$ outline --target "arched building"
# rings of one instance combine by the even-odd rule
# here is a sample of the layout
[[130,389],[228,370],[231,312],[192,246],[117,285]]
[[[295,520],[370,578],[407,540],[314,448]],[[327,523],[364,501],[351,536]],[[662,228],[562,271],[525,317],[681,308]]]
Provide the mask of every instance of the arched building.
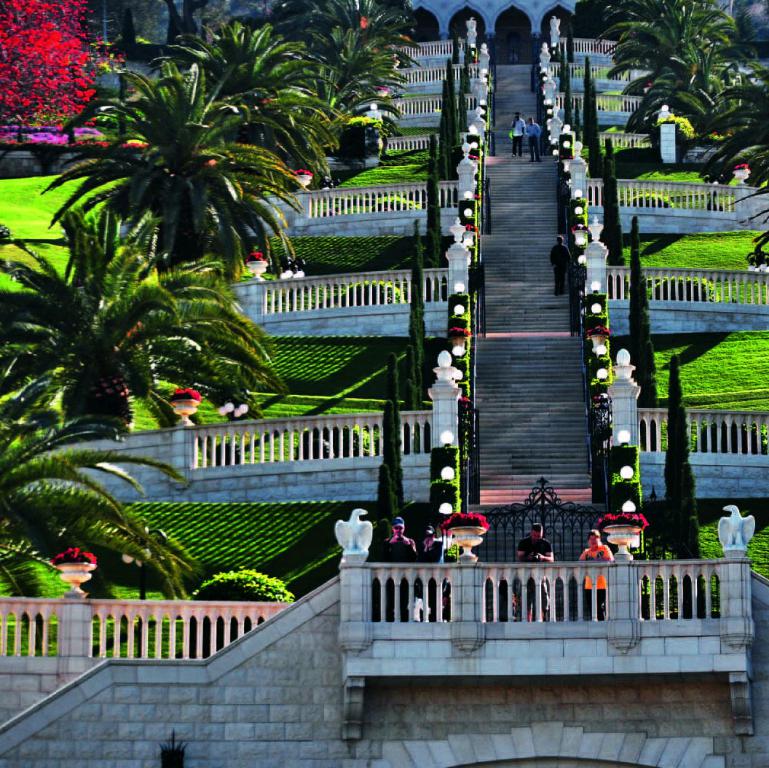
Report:
[[445,39],[455,32],[461,36],[465,34],[465,21],[472,16],[477,20],[479,39],[483,39],[484,34],[499,64],[528,63],[532,62],[532,50],[539,47],[538,42],[542,35],[546,40],[549,33],[549,19],[553,14],[562,19],[574,12],[576,0],[561,0],[557,4],[550,0],[486,0],[481,3],[464,0],[412,0],[419,24],[418,37],[426,39],[428,31],[437,32],[440,39]]

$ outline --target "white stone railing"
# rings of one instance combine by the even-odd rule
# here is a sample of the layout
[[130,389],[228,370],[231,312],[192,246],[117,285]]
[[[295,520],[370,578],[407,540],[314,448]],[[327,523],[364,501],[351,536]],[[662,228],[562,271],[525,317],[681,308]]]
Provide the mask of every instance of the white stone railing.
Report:
[[[427,58],[453,55],[453,40],[448,40],[430,41],[417,43],[418,48],[416,49],[410,47],[403,49],[413,58]],[[459,41],[461,53],[464,49],[464,39]]]
[[599,132],[599,138],[602,146],[606,139],[611,139],[615,149],[650,147],[652,143],[648,134],[627,133],[621,132]]
[[[321,218],[391,212],[417,211],[427,208],[427,184],[422,182],[403,184],[385,184],[368,187],[339,187],[327,190],[318,190],[302,193],[297,196],[303,208],[304,215],[309,218]],[[457,181],[442,181],[439,186],[440,208],[454,208],[458,205]]]
[[[588,38],[573,38],[573,49],[575,53],[584,54],[612,55],[616,45],[616,41]],[[560,42],[562,46],[566,46],[568,40],[564,37],[560,37]]]
[[[643,272],[650,300],[656,301],[717,302],[734,304],[769,305],[769,273],[744,270],[701,270],[670,268],[644,268]],[[625,300],[629,298],[630,269],[626,267],[618,267],[608,266],[607,270],[608,296],[610,300]]]
[[[437,83],[442,82],[446,75],[446,67],[413,67],[410,68],[398,70],[398,74],[404,79],[404,83],[408,85],[413,85],[429,83]],[[479,67],[476,63],[469,66],[471,79],[478,77]],[[455,78],[459,79],[463,67],[460,65],[453,65]]]
[[[296,312],[367,306],[410,304],[412,291],[411,274],[410,270],[383,271],[352,273],[269,281],[262,283],[262,312],[264,316]],[[448,269],[424,269],[423,284],[424,302],[446,301],[448,297]]]
[[[690,440],[690,451],[694,453],[727,454],[734,454],[769,457],[766,442],[766,434],[769,427],[769,412],[761,412],[700,409],[687,409]],[[638,408],[639,446],[642,452],[663,453],[667,446],[667,408]]]
[[[618,94],[598,94],[596,97],[596,106],[598,112],[632,113],[637,109],[640,104],[642,97],[630,95]],[[575,109],[583,109],[584,94],[579,93],[577,94],[572,94],[572,102]],[[556,98],[556,104],[559,109],[563,109],[565,105],[565,96],[562,92],[558,92]]]
[[143,600],[58,600],[31,598],[0,598],[0,658],[8,656],[25,657],[54,656],[108,658],[171,659],[199,659],[209,656],[284,609],[287,603]]
[[[304,417],[241,421],[189,428],[190,437],[193,441],[192,470],[204,470],[219,467],[291,462],[380,457],[383,453],[383,413],[363,413],[348,415],[327,415]],[[431,447],[432,411],[401,412],[401,443],[404,453],[430,453]]]
[[[387,149],[395,151],[405,150],[406,151],[425,149],[429,148],[430,140],[430,134],[415,136],[395,136],[387,138]],[[438,139],[436,134],[436,140]]]
[[[625,71],[610,76],[611,65],[601,64],[590,64],[591,77],[596,80],[623,82],[631,82],[636,76],[636,71]],[[585,65],[582,63],[570,63],[569,68],[570,76],[577,79],[585,77]],[[549,75],[553,78],[558,78],[560,74],[560,65],[551,63],[548,68]]]
[[[620,207],[664,209],[668,208],[734,213],[737,200],[736,187],[718,184],[632,180],[619,179],[617,182],[619,203]],[[588,179],[586,185],[588,206],[603,207],[603,181],[599,179]]]
[[[422,95],[410,98],[397,98],[392,100],[392,104],[399,112],[401,116],[431,115],[442,112],[442,95]],[[477,99],[473,96],[466,93],[465,97],[466,109],[471,110],[477,108]]]

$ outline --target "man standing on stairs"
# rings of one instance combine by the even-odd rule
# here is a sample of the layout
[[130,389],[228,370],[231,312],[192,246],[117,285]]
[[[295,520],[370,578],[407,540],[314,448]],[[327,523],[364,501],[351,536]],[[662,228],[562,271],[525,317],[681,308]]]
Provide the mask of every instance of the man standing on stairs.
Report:
[[526,123],[521,117],[519,112],[516,112],[511,128],[512,148],[512,156],[523,158],[523,138],[526,131]]
[[564,245],[563,236],[557,236],[557,244],[551,249],[550,256],[550,261],[554,271],[554,293],[556,296],[564,294],[565,290],[565,279],[567,270],[571,259],[571,255],[567,246]]
[[536,162],[541,162],[540,149],[541,128],[535,121],[533,117],[528,118],[528,124],[526,127],[526,132],[530,154],[530,162],[535,162],[535,156],[536,158]]

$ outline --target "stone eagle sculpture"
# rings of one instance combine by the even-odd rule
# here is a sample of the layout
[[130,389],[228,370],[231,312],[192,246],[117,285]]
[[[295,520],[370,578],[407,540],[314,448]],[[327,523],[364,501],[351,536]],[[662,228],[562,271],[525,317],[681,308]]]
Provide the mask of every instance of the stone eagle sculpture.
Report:
[[730,552],[734,553],[745,552],[748,544],[755,532],[755,518],[751,515],[742,518],[738,507],[732,505],[724,506],[723,511],[730,513],[730,517],[723,517],[719,520],[718,529],[719,540],[726,556]]
[[371,522],[359,519],[369,513],[363,509],[357,508],[352,511],[349,521],[337,520],[335,526],[335,534],[337,541],[343,550],[342,554],[343,560],[351,556],[359,556],[354,559],[366,560],[373,536],[373,526]]

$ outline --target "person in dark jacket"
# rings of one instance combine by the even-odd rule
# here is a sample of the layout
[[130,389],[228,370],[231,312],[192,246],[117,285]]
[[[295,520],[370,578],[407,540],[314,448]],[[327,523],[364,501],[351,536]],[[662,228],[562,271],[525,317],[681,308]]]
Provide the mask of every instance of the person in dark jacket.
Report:
[[418,561],[424,563],[436,563],[440,561],[442,550],[442,542],[435,539],[435,530],[433,526],[427,526],[425,533],[425,537],[419,546],[418,557]]
[[416,542],[412,539],[405,536],[405,523],[402,517],[397,517],[393,520],[392,527],[392,535],[385,541],[385,557],[388,562],[401,563],[415,562],[417,558]]
[[564,294],[565,290],[565,280],[566,274],[571,258],[570,251],[563,241],[563,237],[558,236],[556,245],[551,249],[550,256],[550,261],[553,267],[555,284],[554,289],[555,296]]

